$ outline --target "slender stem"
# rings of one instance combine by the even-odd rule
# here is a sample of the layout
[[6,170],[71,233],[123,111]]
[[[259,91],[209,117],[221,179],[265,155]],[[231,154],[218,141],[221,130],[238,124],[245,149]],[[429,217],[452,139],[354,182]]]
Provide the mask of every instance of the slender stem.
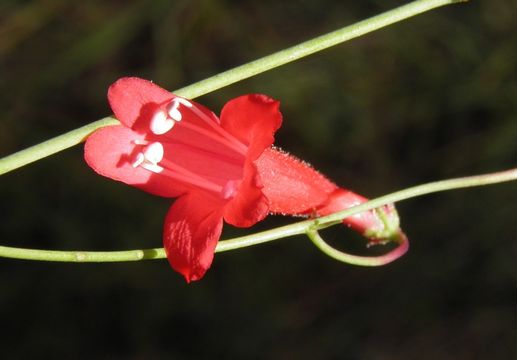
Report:
[[[347,217],[391,203],[432,193],[456,189],[488,185],[517,180],[517,168],[510,170],[488,174],[452,179],[433,182],[412,187],[383,196],[354,207],[323,217],[311,220],[307,220],[246,236],[220,241],[217,246],[216,252],[228,251],[259,244],[295,235],[306,234],[312,236],[314,231],[336,223]],[[133,261],[166,258],[165,252],[162,248],[139,250],[104,252],[66,251],[55,251],[17,248],[0,246],[0,257],[30,260],[71,262],[106,262]],[[403,242],[401,242],[400,251],[403,251]]]
[[351,216],[350,211],[354,209],[354,214],[379,207],[391,203],[393,203],[420,196],[432,193],[464,188],[482,186],[517,180],[517,168],[509,170],[481,175],[457,178],[438,181],[424,184],[412,187],[379,197],[349,209],[331,214],[327,216],[319,218],[320,222],[325,223],[330,223],[341,220],[346,217]]
[[[221,73],[183,88],[173,91],[176,95],[192,99],[245,79],[336,45],[411,17],[442,6],[465,1],[467,0],[417,0],[381,14],[315,38]],[[8,172],[78,144],[85,140],[92,132],[99,128],[119,123],[113,118],[108,117],[64,134],[11,155],[0,159],[0,175]]]
[[29,249],[0,246],[0,257],[28,260],[62,262],[111,262],[134,261],[149,259],[159,259],[167,257],[163,248],[138,250],[118,251],[108,251],[104,252],[96,251],[65,251],[49,250]]
[[175,93],[180,96],[191,98],[197,97],[258,74],[323,50],[395,23],[409,18],[441,6],[467,1],[468,0],[418,0],[378,15],[320,36],[285,49],[259,59],[224,72],[189,86],[178,89]]
[[330,246],[322,239],[317,230],[312,229],[307,232],[309,238],[317,248],[330,257],[342,262],[354,265],[374,267],[372,266],[381,266],[393,262],[405,254],[409,248],[409,242],[405,235],[401,233],[398,234],[400,237],[398,245],[396,248],[383,255],[377,256],[361,256],[349,254],[338,250]]
[[120,123],[112,117],[107,117],[66,133],[33,146],[0,159],[0,175],[16,169],[76,145],[84,141],[92,133],[97,129],[111,125],[116,125]]

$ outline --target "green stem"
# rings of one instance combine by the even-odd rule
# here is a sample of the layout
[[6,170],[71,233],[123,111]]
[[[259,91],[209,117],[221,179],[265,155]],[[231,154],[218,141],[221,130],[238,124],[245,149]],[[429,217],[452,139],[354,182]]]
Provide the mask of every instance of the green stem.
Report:
[[409,242],[405,235],[401,233],[398,234],[398,244],[396,248],[383,255],[377,256],[361,256],[349,254],[338,250],[330,246],[322,239],[317,230],[312,229],[307,232],[307,235],[314,245],[324,253],[330,257],[342,262],[354,265],[373,267],[374,266],[380,266],[385,265],[399,258],[405,254],[409,248]]
[[342,28],[277,52],[259,59],[224,72],[194,84],[177,90],[174,93],[187,98],[192,98],[200,96],[245,79],[323,50],[382,28],[441,6],[468,1],[466,0],[418,0],[370,18]]
[[517,168],[499,172],[480,175],[450,179],[433,182],[412,187],[383,196],[376,198],[365,203],[346,210],[342,211],[320,218],[320,222],[329,223],[342,220],[342,219],[351,215],[349,210],[354,210],[354,214],[379,207],[385,205],[432,193],[463,188],[483,186],[505,182],[513,181],[517,180]]
[[16,169],[76,145],[82,142],[92,133],[99,128],[119,124],[117,120],[111,117],[107,117],[48,140],[33,146],[0,159],[0,175]]
[[[381,14],[288,48],[243,65],[174,91],[177,95],[192,99],[258,74],[304,57],[368,33],[441,6],[462,2],[467,0],[417,0]],[[113,117],[108,117],[64,134],[6,157],[0,159],[0,175],[21,167],[78,144],[85,140],[95,129],[119,123]]]
[[[313,239],[315,230],[333,225],[347,217],[391,203],[432,193],[456,189],[488,185],[517,180],[517,168],[506,171],[467,177],[438,181],[412,187],[383,196],[354,207],[320,218],[298,222],[293,224],[258,233],[219,242],[215,252],[220,252],[238,249],[300,234],[307,234]],[[67,251],[56,251],[28,249],[0,246],[0,257],[32,260],[70,262],[106,262],[133,261],[166,258],[165,252],[163,248],[140,250],[105,252]]]

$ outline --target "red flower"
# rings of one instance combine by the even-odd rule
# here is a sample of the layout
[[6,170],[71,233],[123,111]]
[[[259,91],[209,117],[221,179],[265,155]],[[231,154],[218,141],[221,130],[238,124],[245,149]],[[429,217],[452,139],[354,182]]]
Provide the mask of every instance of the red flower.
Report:
[[85,147],[85,160],[97,173],[163,197],[179,197],[171,207],[165,219],[163,240],[169,262],[174,269],[182,274],[188,282],[200,279],[211,265],[216,245],[221,233],[223,220],[238,227],[248,227],[263,219],[269,212],[268,198],[264,195],[261,179],[257,172],[255,161],[274,141],[274,133],[281,125],[279,103],[263,95],[245,95],[229,101],[222,110],[220,119],[202,105],[176,96],[149,81],[137,78],[121,78],[108,89],[108,99],[115,116],[123,124],[99,129],[88,138]]
[[[229,101],[222,110],[220,119],[202,105],[176,96],[149,81],[137,78],[121,78],[108,89],[108,99],[115,116],[123,124],[99,129],[86,139],[85,160],[99,174],[163,197],[178,197],[165,218],[163,240],[168,259],[172,267],[183,275],[188,282],[200,279],[212,263],[215,248],[221,233],[223,220],[238,227],[248,227],[261,220],[270,212],[294,215],[319,216],[342,210],[366,201],[363,197],[340,188],[305,163],[272,147],[275,131],[280,127],[282,120],[278,102],[264,95],[245,95]],[[381,242],[403,236],[398,227],[398,217],[392,205],[379,210],[364,212],[342,221],[369,238],[371,242]]]
[[[369,200],[349,190],[340,188],[306,163],[285,152],[270,148],[265,150],[256,162],[258,170],[264,185],[263,192],[269,200],[269,207],[271,212],[290,215],[323,216],[361,204]],[[344,219],[343,223],[360,233],[368,239],[370,244],[384,243],[391,241],[406,242],[405,234],[399,229],[399,218],[394,206],[390,204],[375,210],[366,211]],[[405,251],[400,253],[401,256]]]

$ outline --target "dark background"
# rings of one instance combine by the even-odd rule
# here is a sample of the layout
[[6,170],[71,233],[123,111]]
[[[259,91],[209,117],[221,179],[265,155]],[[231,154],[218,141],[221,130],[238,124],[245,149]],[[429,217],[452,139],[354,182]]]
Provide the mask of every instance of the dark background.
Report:
[[[341,264],[321,254],[302,236],[219,255],[204,280],[188,285],[163,261],[105,264],[71,264],[0,260],[1,353],[3,358],[148,358],[393,359],[508,359],[517,357],[517,183],[430,195],[398,204],[403,226],[413,247],[404,258],[383,268],[362,268]],[[276,144],[311,163],[338,183],[372,197],[428,181],[507,169],[517,165],[517,3],[510,0],[490,0],[443,7],[197,99],[217,112],[227,100],[242,93],[261,92],[279,99],[285,120]],[[212,1],[25,1],[5,0],[0,3],[0,157],[109,115],[105,89],[117,78],[129,75],[141,76],[173,90],[286,47],[406,3],[402,1]],[[162,221],[171,202],[95,175],[82,160],[82,146],[78,146],[3,176],[0,181],[0,238],[3,245],[52,249],[110,250],[160,247]],[[343,228],[326,233],[343,248],[353,252],[363,246],[357,236]],[[248,231],[225,228],[225,238],[289,223],[292,219],[272,217]]]

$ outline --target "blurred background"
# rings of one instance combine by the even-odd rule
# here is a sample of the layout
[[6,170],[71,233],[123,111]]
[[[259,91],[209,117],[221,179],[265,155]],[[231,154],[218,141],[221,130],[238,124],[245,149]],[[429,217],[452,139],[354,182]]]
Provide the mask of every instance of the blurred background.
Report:
[[[26,358],[195,359],[199,358],[340,359],[502,359],[517,358],[517,182],[432,195],[398,203],[403,227],[411,240],[412,250],[399,261],[382,268],[362,268],[341,264],[321,254],[302,236],[217,255],[213,267],[202,281],[188,285],[163,261],[105,264],[61,264],[0,259],[0,314],[4,331],[0,343],[5,359]],[[307,161],[341,185],[371,197],[434,180],[501,170],[517,166],[517,2],[505,0],[477,1],[438,9],[199,98],[200,102],[218,112],[228,99],[244,93],[259,92],[280,99],[285,121],[275,143]],[[71,2],[62,0],[0,1],[0,157],[111,114],[106,99],[107,86],[120,77],[130,75],[144,77],[173,90],[286,47],[406,3],[402,1],[310,1],[148,0]],[[160,247],[162,222],[171,201],[151,196],[94,174],[83,162],[81,145],[2,176],[0,183],[0,241],[3,245],[49,249],[116,250]],[[324,233],[337,246],[351,252],[364,253],[364,242],[355,234],[341,227]],[[296,221],[273,216],[248,231],[225,227],[223,239]]]

